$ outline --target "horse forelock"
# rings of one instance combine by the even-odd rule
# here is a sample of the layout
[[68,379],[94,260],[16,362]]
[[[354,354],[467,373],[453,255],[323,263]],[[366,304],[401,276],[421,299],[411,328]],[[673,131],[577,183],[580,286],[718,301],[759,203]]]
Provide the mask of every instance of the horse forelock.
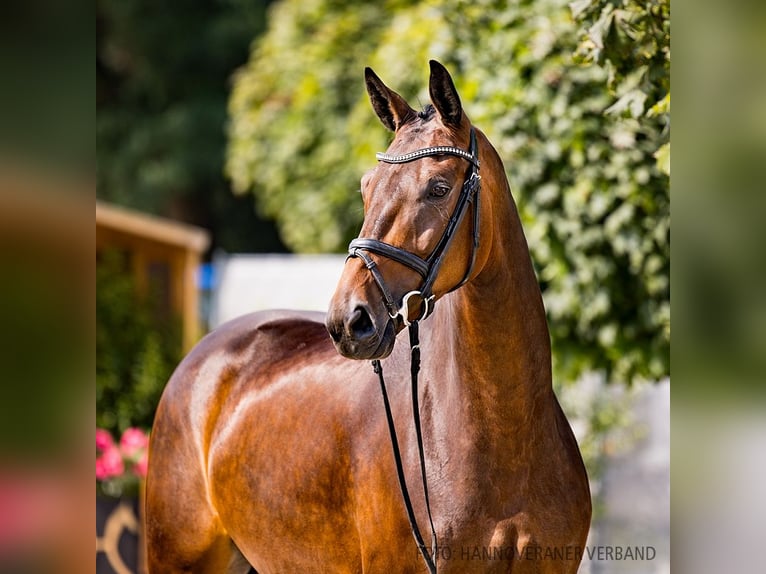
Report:
[[427,104],[424,109],[417,113],[418,118],[425,122],[429,121],[436,115],[436,111],[435,107],[431,104]]

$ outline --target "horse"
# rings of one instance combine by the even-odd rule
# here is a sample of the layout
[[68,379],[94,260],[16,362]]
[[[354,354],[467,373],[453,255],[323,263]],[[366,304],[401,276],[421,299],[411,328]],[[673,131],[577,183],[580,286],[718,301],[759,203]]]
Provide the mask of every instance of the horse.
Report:
[[[374,112],[395,137],[386,152],[360,182],[364,219],[326,314],[285,311],[258,312],[237,318],[206,335],[176,369],[164,390],[153,425],[145,500],[145,534],[150,574],[190,572],[266,573],[491,572],[570,574],[578,570],[590,524],[591,506],[588,480],[576,440],[552,389],[551,348],[542,297],[502,161],[484,133],[470,123],[448,70],[438,62],[430,61],[429,105],[417,112],[367,67],[364,81]],[[431,522],[435,537],[431,551],[413,539],[413,532]],[[414,398],[411,394],[415,351],[423,358]],[[409,347],[405,338],[419,324],[419,339]],[[409,508],[402,500],[409,484]],[[419,405],[414,426],[412,401]]]

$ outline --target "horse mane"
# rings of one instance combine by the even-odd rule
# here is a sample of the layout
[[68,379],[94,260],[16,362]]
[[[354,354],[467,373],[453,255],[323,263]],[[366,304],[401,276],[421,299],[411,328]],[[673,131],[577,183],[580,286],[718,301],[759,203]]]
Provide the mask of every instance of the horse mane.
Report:
[[417,113],[418,117],[425,122],[431,119],[435,114],[436,110],[432,104],[427,104],[422,111]]

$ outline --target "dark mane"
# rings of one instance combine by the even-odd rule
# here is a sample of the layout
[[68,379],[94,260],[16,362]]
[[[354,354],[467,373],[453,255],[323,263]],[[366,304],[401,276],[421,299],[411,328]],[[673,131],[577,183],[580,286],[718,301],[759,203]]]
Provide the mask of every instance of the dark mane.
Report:
[[418,117],[425,122],[431,119],[435,114],[436,110],[432,104],[427,104],[422,111],[418,112]]

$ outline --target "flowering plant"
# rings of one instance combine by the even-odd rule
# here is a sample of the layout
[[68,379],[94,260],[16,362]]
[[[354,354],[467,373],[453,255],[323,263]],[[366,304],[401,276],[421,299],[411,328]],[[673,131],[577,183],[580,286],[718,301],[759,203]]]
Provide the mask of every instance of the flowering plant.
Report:
[[105,495],[114,497],[137,494],[140,480],[146,477],[148,458],[148,434],[140,429],[132,427],[125,430],[122,434],[119,443],[115,442],[111,433],[104,429],[96,428],[96,475],[98,492]]

